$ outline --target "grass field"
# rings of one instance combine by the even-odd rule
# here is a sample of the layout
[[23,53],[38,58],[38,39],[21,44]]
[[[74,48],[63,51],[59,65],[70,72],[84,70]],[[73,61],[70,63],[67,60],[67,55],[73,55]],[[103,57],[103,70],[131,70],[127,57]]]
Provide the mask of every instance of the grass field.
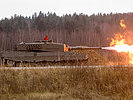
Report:
[[7,70],[1,69],[0,72],[0,100],[78,100],[76,99],[83,100],[132,100],[133,98],[133,68],[131,67],[127,67],[117,66],[119,67],[101,68],[82,68],[54,69],[37,69],[17,70]]

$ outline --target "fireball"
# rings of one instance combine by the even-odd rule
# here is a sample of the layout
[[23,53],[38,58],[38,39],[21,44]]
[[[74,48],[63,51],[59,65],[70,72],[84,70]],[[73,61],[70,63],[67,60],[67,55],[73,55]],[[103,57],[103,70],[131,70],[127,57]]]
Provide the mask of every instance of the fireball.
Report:
[[126,29],[126,25],[124,24],[124,20],[120,20],[120,26],[124,29]]
[[[111,41],[110,46],[112,46],[112,49],[117,51],[118,52],[124,52],[128,53],[129,59],[129,63],[132,64],[133,64],[133,45],[128,45],[126,42],[126,40],[124,34],[120,33],[116,33],[118,34],[115,34],[114,38],[111,38]],[[125,30],[126,29],[126,25],[124,24],[124,20],[120,20],[120,26],[123,27],[121,28]]]

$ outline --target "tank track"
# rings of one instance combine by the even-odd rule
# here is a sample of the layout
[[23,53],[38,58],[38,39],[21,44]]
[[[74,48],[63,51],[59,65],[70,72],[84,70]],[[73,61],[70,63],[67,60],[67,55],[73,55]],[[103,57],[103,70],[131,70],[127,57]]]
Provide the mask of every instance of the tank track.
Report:
[[65,61],[67,60],[59,61],[42,61],[38,62],[34,61],[34,62],[20,61],[15,61],[8,59],[2,59],[1,62],[1,66],[10,67],[38,67],[53,66],[79,66],[88,65],[88,59],[84,60],[71,60]]

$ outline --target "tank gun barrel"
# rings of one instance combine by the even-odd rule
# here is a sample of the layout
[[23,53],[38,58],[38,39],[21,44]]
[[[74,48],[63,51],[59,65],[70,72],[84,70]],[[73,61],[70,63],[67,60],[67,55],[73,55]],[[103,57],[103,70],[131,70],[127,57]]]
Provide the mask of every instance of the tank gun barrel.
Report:
[[101,47],[94,47],[82,46],[70,46],[69,49],[69,51],[76,50],[98,50],[103,48]]

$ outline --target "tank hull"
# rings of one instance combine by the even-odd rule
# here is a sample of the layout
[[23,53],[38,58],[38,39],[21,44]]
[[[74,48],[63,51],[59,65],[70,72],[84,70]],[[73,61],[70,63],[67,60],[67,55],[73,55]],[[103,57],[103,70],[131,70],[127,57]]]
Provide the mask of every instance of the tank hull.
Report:
[[61,64],[65,63],[63,64],[69,63],[69,64],[71,63],[72,64],[76,62],[77,63],[81,61],[87,61],[88,59],[88,55],[80,53],[68,52],[28,52],[12,51],[5,51],[7,52],[2,52],[1,55],[1,65],[4,66],[18,66],[19,68],[20,64],[26,67],[26,66],[30,66],[27,64],[32,64],[32,67],[34,63],[35,64],[43,66],[47,65],[49,62],[50,66],[52,63],[52,65],[56,64],[55,65],[59,63]]

